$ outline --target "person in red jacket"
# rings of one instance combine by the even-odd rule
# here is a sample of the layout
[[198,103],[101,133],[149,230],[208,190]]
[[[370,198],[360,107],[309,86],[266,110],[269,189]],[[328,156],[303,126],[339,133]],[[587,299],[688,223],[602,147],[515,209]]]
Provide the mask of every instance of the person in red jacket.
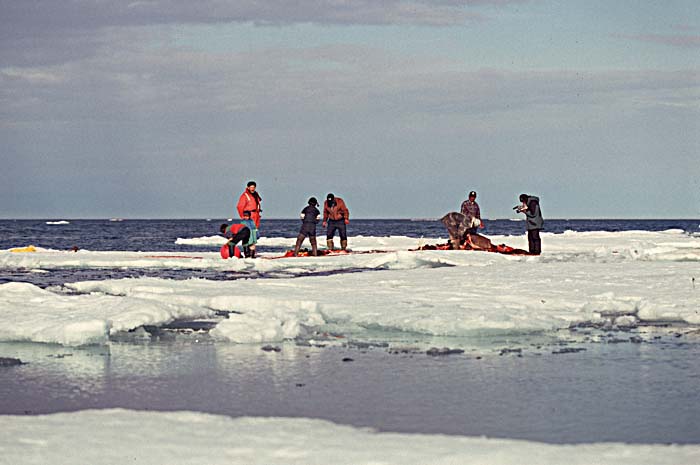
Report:
[[251,218],[259,230],[260,224],[260,214],[262,211],[260,207],[261,199],[260,195],[256,191],[256,181],[248,181],[246,190],[240,196],[237,206],[237,210],[240,218],[244,218],[244,211],[250,211]]
[[323,220],[323,226],[327,228],[327,247],[330,251],[334,249],[333,237],[336,230],[338,230],[341,241],[341,250],[347,250],[347,238],[346,225],[349,224],[349,211],[345,203],[342,198],[334,196],[334,194],[329,193],[324,203]]
[[239,257],[239,253],[235,245],[239,242],[243,245],[244,257],[254,258],[251,254],[248,243],[250,239],[251,233],[250,229],[245,224],[237,223],[230,225],[224,223],[220,225],[220,231],[228,241],[226,245],[229,249],[228,258]]

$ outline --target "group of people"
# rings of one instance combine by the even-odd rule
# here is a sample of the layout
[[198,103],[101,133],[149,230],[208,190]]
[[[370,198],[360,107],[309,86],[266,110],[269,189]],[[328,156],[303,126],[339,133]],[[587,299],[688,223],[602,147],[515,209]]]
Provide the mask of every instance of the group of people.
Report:
[[[340,246],[341,250],[347,250],[347,230],[346,226],[350,220],[349,210],[343,199],[334,195],[333,193],[328,193],[323,208],[323,221],[322,225],[327,228],[326,233],[326,245],[328,250],[334,250],[334,237],[337,230],[340,238]],[[308,204],[301,212],[300,217],[302,221],[302,225],[297,238],[294,250],[293,255],[297,256],[304,240],[308,237],[312,248],[311,253],[312,256],[317,256],[318,252],[316,237],[316,227],[321,218],[321,213],[318,209],[319,204],[315,196],[308,199]]]
[[[221,224],[220,231],[228,239],[229,257],[238,256],[236,246],[240,241],[243,249],[243,257],[256,258],[256,245],[261,214],[261,198],[257,190],[256,181],[249,181],[237,204],[237,209],[240,219],[232,224]],[[329,192],[326,197],[323,208],[323,225],[326,229],[326,244],[328,250],[334,250],[334,238],[336,231],[340,237],[340,249],[347,250],[347,226],[350,220],[349,210],[343,199]],[[516,212],[525,214],[526,226],[528,237],[529,253],[537,255],[541,254],[541,244],[540,233],[544,225],[538,197],[522,193],[519,197],[521,203],[513,208]],[[470,190],[467,199],[461,204],[460,233],[451,234],[451,239],[456,249],[466,241],[471,241],[478,236],[478,230],[484,227],[479,206],[476,201],[477,193]],[[300,216],[302,224],[296,240],[293,255],[298,255],[304,240],[308,237],[312,249],[310,254],[314,256],[318,255],[316,228],[322,216],[316,197],[309,197],[306,207],[302,209]]]
[[[544,222],[541,211],[538,197],[527,194],[521,194],[519,197],[520,204],[512,208],[515,212],[525,214],[526,227],[528,238],[529,253],[535,255],[541,254],[541,243],[540,232],[544,227]],[[451,239],[456,249],[461,244],[467,241],[471,242],[479,229],[484,228],[484,224],[481,218],[480,208],[476,200],[477,195],[475,191],[470,191],[467,199],[461,205],[460,213],[464,216],[462,229],[464,232]]]
[[[257,191],[257,185],[255,181],[249,181],[237,204],[237,211],[241,219],[230,224],[224,223],[220,225],[220,231],[228,241],[229,257],[240,256],[236,246],[240,242],[243,249],[243,256],[247,258],[256,258],[256,245],[261,214],[261,197]],[[334,238],[336,231],[340,238],[340,246],[341,250],[347,250],[347,226],[350,220],[349,210],[343,199],[336,196],[332,193],[328,193],[323,208],[323,227],[326,227],[326,243],[328,250],[334,250]],[[303,241],[308,237],[312,247],[311,255],[316,256],[318,252],[316,237],[316,227],[321,218],[321,213],[318,209],[319,204],[315,196],[308,199],[308,205],[302,210],[300,216],[302,223],[296,242],[293,255],[298,255]]]
[[261,197],[257,191],[257,185],[255,181],[249,181],[244,192],[241,195],[237,204],[237,211],[241,219],[231,224],[224,223],[220,225],[220,231],[228,241],[227,244],[229,250],[228,257],[238,257],[239,253],[236,245],[241,242],[243,250],[243,257],[248,258],[256,258],[256,246],[261,215]]

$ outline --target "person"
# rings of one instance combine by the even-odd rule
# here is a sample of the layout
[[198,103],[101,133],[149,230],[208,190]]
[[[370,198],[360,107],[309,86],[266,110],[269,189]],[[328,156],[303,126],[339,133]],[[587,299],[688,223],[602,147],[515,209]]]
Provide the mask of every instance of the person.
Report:
[[513,208],[519,213],[524,213],[526,216],[526,228],[528,236],[529,253],[535,255],[541,255],[541,246],[540,231],[544,226],[544,221],[542,215],[538,197],[522,193],[519,197],[521,204]]
[[324,203],[323,220],[323,227],[327,227],[327,249],[332,250],[335,248],[333,240],[336,229],[339,233],[342,251],[347,249],[347,238],[346,225],[349,224],[349,211],[343,199],[335,196],[333,193],[329,193]]
[[257,240],[257,230],[254,223],[251,219],[251,212],[244,210],[243,219],[230,225],[224,223],[220,225],[220,231],[228,240],[227,244],[229,248],[229,257],[235,256],[235,247],[238,242],[242,243],[244,257],[251,258],[255,258],[256,253],[254,247]]
[[251,218],[255,224],[256,228],[260,229],[260,218],[262,210],[260,206],[261,202],[261,197],[256,190],[257,186],[255,181],[248,181],[246,189],[240,196],[237,206],[237,210],[240,218],[243,218],[244,211],[248,211],[251,212]]
[[302,225],[297,238],[294,250],[294,256],[298,255],[301,245],[306,237],[308,237],[312,248],[311,256],[317,256],[316,224],[320,221],[320,212],[318,209],[319,204],[315,196],[308,199],[308,204],[301,212]]
[[466,218],[468,226],[466,233],[469,234],[477,234],[477,229],[484,227],[480,213],[480,208],[476,200],[477,195],[475,191],[471,191],[468,195],[468,199],[461,204],[461,212]]
[[477,233],[470,231],[471,223],[464,214],[457,212],[450,212],[442,217],[440,220],[445,226],[448,232],[450,239],[450,248],[453,250],[491,250],[493,246],[488,238]]

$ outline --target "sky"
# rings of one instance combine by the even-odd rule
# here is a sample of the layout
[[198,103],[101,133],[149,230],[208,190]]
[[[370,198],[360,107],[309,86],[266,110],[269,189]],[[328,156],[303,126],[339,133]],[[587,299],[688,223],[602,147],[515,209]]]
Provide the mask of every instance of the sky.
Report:
[[344,198],[354,218],[435,218],[458,208],[470,190],[476,190],[483,218],[509,218],[521,192],[539,196],[545,218],[700,218],[700,3],[695,0],[382,0],[198,0],[0,0],[0,214],[0,218],[226,218],[234,215],[236,201],[250,179],[257,182],[265,218],[295,218],[311,195],[323,200],[329,191]]

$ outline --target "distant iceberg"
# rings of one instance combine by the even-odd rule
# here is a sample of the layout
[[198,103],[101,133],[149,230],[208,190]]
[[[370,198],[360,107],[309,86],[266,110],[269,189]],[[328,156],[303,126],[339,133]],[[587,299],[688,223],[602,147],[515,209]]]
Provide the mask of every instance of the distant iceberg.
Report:
[[65,225],[70,224],[70,222],[65,220],[62,220],[58,221],[47,221],[46,224],[49,225]]

